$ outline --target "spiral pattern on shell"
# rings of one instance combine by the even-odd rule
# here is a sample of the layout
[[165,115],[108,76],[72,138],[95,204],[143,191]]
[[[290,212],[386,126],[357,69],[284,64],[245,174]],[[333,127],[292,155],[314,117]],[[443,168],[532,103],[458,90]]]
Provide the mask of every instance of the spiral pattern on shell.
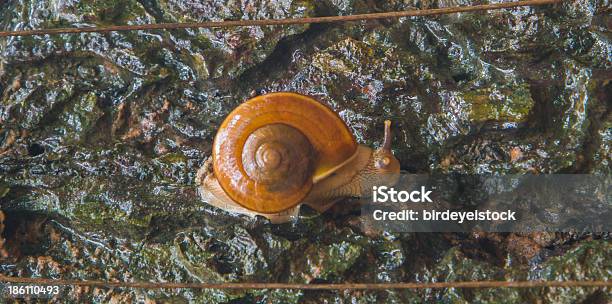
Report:
[[281,191],[285,190],[296,191],[306,183],[313,173],[313,149],[308,139],[298,130],[290,126],[282,124],[272,124],[258,129],[248,136],[242,151],[242,161],[245,171],[249,177],[264,186],[270,191]]

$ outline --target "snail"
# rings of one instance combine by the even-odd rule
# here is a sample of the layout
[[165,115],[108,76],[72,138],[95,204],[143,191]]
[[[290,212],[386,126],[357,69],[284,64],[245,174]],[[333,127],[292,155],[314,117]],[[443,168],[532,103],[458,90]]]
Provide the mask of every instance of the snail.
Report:
[[300,204],[306,204],[320,212],[324,212],[339,200],[350,197],[362,197],[371,195],[372,186],[393,186],[399,178],[400,164],[391,151],[391,138],[390,121],[385,121],[383,146],[375,150],[363,145],[359,145],[345,123],[334,111],[311,97],[291,92],[278,92],[253,97],[235,108],[222,123],[213,142],[212,155],[198,172],[196,181],[200,195],[205,202],[228,211],[254,216],[261,215],[276,223],[286,222],[298,214]]

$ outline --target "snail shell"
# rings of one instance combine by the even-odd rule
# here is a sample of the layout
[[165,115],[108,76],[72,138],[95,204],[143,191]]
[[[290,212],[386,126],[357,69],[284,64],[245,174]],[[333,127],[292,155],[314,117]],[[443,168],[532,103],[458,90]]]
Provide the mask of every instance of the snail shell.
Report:
[[247,209],[266,214],[276,213],[296,206],[308,195],[314,184],[328,176],[355,157],[358,145],[348,128],[336,113],[324,105],[309,97],[295,93],[282,92],[257,96],[238,106],[223,122],[214,140],[212,157],[214,173],[221,187],[231,199]]

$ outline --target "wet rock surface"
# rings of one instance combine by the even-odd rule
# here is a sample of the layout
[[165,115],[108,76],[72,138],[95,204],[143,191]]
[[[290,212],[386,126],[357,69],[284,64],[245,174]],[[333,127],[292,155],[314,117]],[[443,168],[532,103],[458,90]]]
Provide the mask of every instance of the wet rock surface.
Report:
[[[210,152],[213,137],[224,116],[254,92],[295,91],[314,96],[338,111],[360,142],[372,146],[380,144],[384,119],[394,120],[395,133],[394,151],[405,171],[423,174],[438,172],[470,174],[573,173],[610,174],[610,117],[611,75],[610,10],[605,1],[567,1],[559,5],[444,16],[305,26],[127,32],[0,38],[0,197],[4,227],[0,240],[0,270],[4,275],[66,279],[172,282],[416,282],[465,280],[610,279],[612,248],[608,235],[556,233],[510,234],[401,234],[372,232],[358,225],[359,209],[347,207],[319,216],[312,210],[303,210],[298,222],[273,226],[264,220],[232,215],[200,202],[194,186],[195,174]],[[472,1],[174,1],[23,1],[0,3],[0,27],[4,30],[166,22],[302,17],[465,5]],[[142,290],[68,287],[61,299],[100,302],[148,301],[226,303],[415,302],[496,302],[501,296],[509,302],[586,303],[611,301],[606,292],[588,288],[314,292],[298,291]]]

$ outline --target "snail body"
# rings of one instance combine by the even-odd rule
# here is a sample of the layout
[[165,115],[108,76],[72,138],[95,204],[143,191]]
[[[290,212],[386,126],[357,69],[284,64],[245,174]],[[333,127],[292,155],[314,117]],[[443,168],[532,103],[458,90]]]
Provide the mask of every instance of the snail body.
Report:
[[212,156],[199,171],[197,181],[202,198],[208,203],[229,211],[251,215],[261,215],[276,223],[287,221],[298,213],[300,204],[307,204],[322,213],[341,198],[369,196],[373,185],[393,186],[399,178],[399,162],[391,152],[390,122],[385,122],[385,139],[382,147],[376,150],[357,144],[349,129],[335,112],[312,98],[295,93],[281,92],[257,96],[240,105],[224,120],[214,140]]

